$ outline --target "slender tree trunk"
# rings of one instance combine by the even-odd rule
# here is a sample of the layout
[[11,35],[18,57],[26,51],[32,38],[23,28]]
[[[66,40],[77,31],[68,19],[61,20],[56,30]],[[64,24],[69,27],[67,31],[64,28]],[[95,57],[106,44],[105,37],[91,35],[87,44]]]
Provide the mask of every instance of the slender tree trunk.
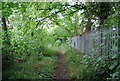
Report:
[[3,15],[2,18],[2,27],[4,34],[3,40],[6,42],[3,42],[3,44],[10,45],[10,40],[9,39],[8,32],[6,31],[8,31],[6,23],[6,19]]
[[7,29],[6,20],[4,16],[2,16],[2,27],[5,32],[6,33],[7,33]]
[[91,30],[92,24],[91,20],[91,16],[89,14],[88,21],[86,27],[85,33],[86,32],[92,31]]

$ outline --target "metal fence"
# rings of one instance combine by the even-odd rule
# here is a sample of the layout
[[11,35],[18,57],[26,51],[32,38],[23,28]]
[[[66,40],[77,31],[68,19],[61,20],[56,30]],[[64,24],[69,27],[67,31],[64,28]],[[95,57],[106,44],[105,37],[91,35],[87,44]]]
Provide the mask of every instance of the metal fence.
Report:
[[115,27],[109,27],[111,28],[102,29],[88,32],[84,34],[67,39],[71,41],[71,44],[70,45],[77,50],[82,52],[88,55],[94,54],[96,58],[97,57],[98,57],[104,54],[106,54],[110,55],[114,54],[118,52],[118,29],[117,27],[113,28]]

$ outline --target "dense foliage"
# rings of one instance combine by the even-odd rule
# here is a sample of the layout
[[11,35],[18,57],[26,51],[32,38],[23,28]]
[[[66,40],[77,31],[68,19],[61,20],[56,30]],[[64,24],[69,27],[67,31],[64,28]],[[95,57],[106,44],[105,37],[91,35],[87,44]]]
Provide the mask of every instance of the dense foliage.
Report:
[[3,2],[2,5],[2,25],[0,26],[3,30],[2,35],[2,39],[3,45],[2,43],[3,69],[3,79],[49,79],[53,78],[53,75],[54,69],[56,65],[56,56],[59,51],[66,55],[65,56],[68,63],[68,67],[70,71],[71,74],[70,74],[73,79],[101,79],[105,80],[110,79],[115,79],[119,77],[118,72],[119,74],[118,68],[119,70],[118,60],[119,54],[114,55],[109,58],[108,60],[107,55],[102,56],[97,59],[94,58],[90,56],[86,56],[84,53],[78,52],[77,51],[66,44],[67,39],[74,36],[88,32],[97,28],[99,29],[103,27],[118,26],[119,20],[118,22],[119,14],[118,16],[119,8],[119,3],[112,3],[108,2],[104,3],[98,2],[92,2],[94,3],[88,2],[85,3],[81,2],[28,2]]

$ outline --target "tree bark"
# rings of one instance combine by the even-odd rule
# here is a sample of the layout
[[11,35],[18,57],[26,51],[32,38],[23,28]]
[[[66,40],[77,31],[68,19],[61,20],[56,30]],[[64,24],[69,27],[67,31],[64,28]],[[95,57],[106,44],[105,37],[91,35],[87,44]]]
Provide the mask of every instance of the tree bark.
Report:
[[2,27],[4,34],[3,40],[6,42],[3,42],[3,44],[10,45],[10,42],[8,34],[7,30],[8,32],[6,21],[6,19],[3,15],[2,18]]
[[4,16],[2,16],[2,26],[3,30],[7,33],[7,29],[6,20]]

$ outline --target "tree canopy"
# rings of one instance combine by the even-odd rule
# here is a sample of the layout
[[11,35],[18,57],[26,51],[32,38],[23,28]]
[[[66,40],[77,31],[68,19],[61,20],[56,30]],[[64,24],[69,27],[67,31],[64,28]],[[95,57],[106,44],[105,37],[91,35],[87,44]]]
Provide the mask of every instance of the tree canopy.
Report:
[[[36,57],[38,57],[33,55],[35,55],[41,56],[38,58],[40,59],[44,56],[51,56],[57,54],[57,52],[61,50],[60,46],[66,43],[67,39],[90,31],[106,27],[114,26],[118,25],[118,20],[119,16],[118,13],[120,9],[120,4],[115,2],[2,2],[2,25],[0,26],[3,30],[2,34],[2,38],[3,46],[2,44],[3,52],[3,59],[5,60],[10,60],[10,65],[16,61],[24,61],[32,55],[36,58]],[[6,61],[2,63],[6,65],[4,69],[7,67]],[[47,57],[51,62],[55,61],[50,59],[54,57],[49,58]],[[47,60],[43,58],[45,62],[49,61]],[[10,77],[13,78],[15,77]]]

